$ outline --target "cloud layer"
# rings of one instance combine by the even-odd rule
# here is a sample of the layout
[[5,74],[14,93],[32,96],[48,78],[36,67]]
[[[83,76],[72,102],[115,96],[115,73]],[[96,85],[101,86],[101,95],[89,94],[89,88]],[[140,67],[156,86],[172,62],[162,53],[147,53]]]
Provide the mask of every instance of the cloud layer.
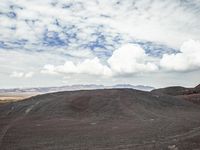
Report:
[[106,66],[101,64],[99,59],[96,57],[92,59],[87,59],[82,62],[75,64],[75,63],[71,61],[67,61],[63,64],[65,65],[60,65],[56,66],[52,65],[46,65],[44,66],[44,70],[41,71],[41,73],[54,74],[52,75],[61,74],[83,74],[96,75],[111,76],[112,73],[110,69]]
[[148,56],[145,51],[141,46],[134,44],[127,44],[115,50],[111,56],[107,60],[106,64],[102,64],[96,56],[94,59],[87,59],[79,63],[75,64],[71,61],[66,61],[64,65],[55,66],[51,65],[45,65],[44,68],[43,73],[57,74],[61,73],[68,74],[88,74],[92,75],[113,76],[119,76],[119,75],[123,76],[136,74],[141,73],[157,72],[166,71],[190,71],[200,69],[200,42],[198,41],[190,40],[183,43],[180,49],[180,52],[175,54],[164,54],[162,58],[157,58]]
[[53,65],[46,65],[44,66],[44,70],[40,71],[43,73],[54,74],[83,74],[98,75],[107,76],[130,75],[137,74],[135,73],[153,72],[158,70],[158,66],[150,61],[152,61],[152,59],[147,54],[146,56],[144,49],[142,49],[139,45],[133,44],[126,44],[121,47],[113,52],[112,56],[107,60],[106,64],[102,64],[98,58],[96,57],[92,59],[87,59],[83,61],[76,64],[75,63],[71,61],[67,61],[62,65],[55,66]]
[[21,72],[17,72],[15,71],[11,73],[10,76],[10,77],[17,78],[30,78],[35,74],[32,72],[26,72],[28,73]]
[[[3,87],[8,85],[3,81],[8,81],[10,86],[20,85],[23,81],[17,82],[16,76],[24,78],[28,72],[33,72],[33,76],[27,77],[23,85],[31,86],[30,80],[37,78],[36,82],[46,79],[45,83],[41,82],[41,86],[50,85],[48,84],[55,81],[54,85],[58,85],[67,76],[73,75],[76,79],[85,83],[96,82],[97,75],[103,84],[109,83],[113,80],[122,81],[126,79],[126,83],[137,82],[136,77],[140,77],[141,81],[149,81],[153,78],[152,72],[162,75],[170,73],[173,78],[179,73],[187,73],[191,75],[187,78],[196,76],[196,72],[190,73],[193,71],[199,71],[199,50],[200,32],[199,28],[200,24],[200,5],[199,0],[192,0],[188,1],[184,0],[158,0],[154,1],[150,0],[125,0],[121,1],[115,0],[90,0],[86,1],[82,0],[18,0],[0,0],[0,62],[0,85]],[[57,75],[52,80],[52,76],[45,76],[45,73]],[[157,84],[156,78],[152,82]],[[170,82],[171,78],[165,79]],[[152,77],[144,77],[144,75],[150,76]],[[101,77],[109,79],[101,79]],[[68,82],[75,81],[75,79]]]
[[162,67],[167,70],[172,71],[189,71],[193,70],[200,69],[200,42],[198,41],[190,40],[188,41],[183,43],[183,44],[180,49],[180,53],[174,54],[164,54],[163,57],[160,62]]

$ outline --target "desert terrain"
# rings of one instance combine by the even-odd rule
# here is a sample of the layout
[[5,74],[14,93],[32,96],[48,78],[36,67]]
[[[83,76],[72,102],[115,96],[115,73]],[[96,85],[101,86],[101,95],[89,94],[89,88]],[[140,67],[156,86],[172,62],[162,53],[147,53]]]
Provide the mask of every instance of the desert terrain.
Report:
[[30,97],[37,95],[36,93],[32,94],[34,93],[0,93],[0,104],[3,103],[13,102],[23,100]]
[[91,90],[73,91],[50,93],[31,97],[21,101],[5,103],[0,105],[0,149],[7,150],[33,150],[37,149],[44,150],[132,150],[196,150],[200,149],[200,106],[189,101],[156,91],[147,92],[131,89],[101,89],[99,90]]

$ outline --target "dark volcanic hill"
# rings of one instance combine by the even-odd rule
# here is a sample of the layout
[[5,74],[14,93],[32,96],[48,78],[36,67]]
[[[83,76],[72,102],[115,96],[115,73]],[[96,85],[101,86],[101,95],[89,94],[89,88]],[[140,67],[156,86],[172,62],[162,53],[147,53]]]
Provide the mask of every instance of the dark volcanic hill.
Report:
[[178,98],[187,100],[188,101],[192,102],[196,104],[200,104],[200,85],[197,86],[193,88],[178,87],[178,86],[164,88],[152,90],[152,93],[160,94],[164,94],[174,96]]
[[195,87],[196,91],[200,92],[200,83],[199,85]]
[[200,149],[200,107],[184,100],[178,99],[172,96],[134,90],[132,89],[108,89],[106,90],[74,91],[72,92],[62,92],[39,95],[22,101],[0,105],[0,149],[5,150],[33,150],[37,149],[48,150],[135,150],[145,149],[152,150],[168,149],[181,150]]

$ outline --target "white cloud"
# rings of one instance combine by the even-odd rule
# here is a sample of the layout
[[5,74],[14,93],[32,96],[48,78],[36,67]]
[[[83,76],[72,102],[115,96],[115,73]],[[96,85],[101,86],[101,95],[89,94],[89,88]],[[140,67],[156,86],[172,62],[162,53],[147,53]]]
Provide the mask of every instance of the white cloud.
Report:
[[112,56],[106,61],[108,65],[102,64],[98,58],[96,57],[92,59],[86,59],[83,61],[79,63],[75,64],[74,62],[70,61],[66,61],[64,65],[55,66],[53,65],[45,65],[43,70],[41,71],[42,73],[55,74],[82,74],[97,75],[108,76],[123,75],[139,73],[157,71],[158,69],[157,65],[153,62],[152,63],[152,58],[146,55],[144,49],[142,49],[139,45],[133,44],[126,44],[121,47],[113,52]]
[[184,42],[180,49],[180,53],[174,54],[164,54],[163,57],[160,62],[161,67],[166,70],[171,71],[186,71],[198,69],[200,68],[200,42],[198,41],[191,40]]
[[24,76],[26,78],[31,78],[34,74],[34,72],[27,72],[29,73],[25,73]]
[[108,60],[108,64],[109,64],[111,69],[117,74],[130,74],[144,72],[149,72],[158,70],[158,68],[155,63],[151,62],[151,58],[145,54],[145,51],[139,45],[133,44],[126,44],[121,47],[113,52],[113,54]]
[[43,70],[41,70],[41,73],[54,75],[58,75],[57,74],[55,70],[55,66],[54,65],[46,64],[43,68]]
[[17,78],[31,78],[34,74],[34,72],[26,72],[28,73],[14,71],[14,73],[13,71],[10,75],[10,77]]
[[24,76],[24,73],[22,72],[15,72],[17,71],[13,72],[9,75],[11,76],[9,77],[20,78]]
[[110,76],[112,73],[110,69],[106,66],[101,64],[99,59],[96,57],[92,59],[87,59],[82,62],[75,64],[74,62],[70,61],[66,61],[64,65],[60,65],[56,66],[52,65],[46,65],[44,66],[44,70],[40,71],[43,73],[56,74],[82,74],[97,75]]
[[169,71],[189,71],[194,70],[200,68],[200,42],[198,41],[190,40],[183,43],[180,49],[180,53],[174,54],[164,54],[162,58],[157,58],[148,56],[145,52],[143,48],[136,44],[126,44],[115,50],[112,55],[108,58],[104,64],[96,57],[92,59],[86,59],[78,63],[74,63],[73,61],[66,61],[64,65],[60,65],[56,66],[52,65],[45,65],[42,71],[43,73],[56,74],[87,74],[91,75],[112,76],[121,76],[141,73],[160,72],[160,73],[166,70]]
[[[63,29],[55,25],[55,19],[57,19],[62,26],[75,25],[78,29],[79,34],[77,35],[80,40],[91,40],[90,34],[95,32],[95,28],[102,24],[106,28],[106,32],[110,34],[118,33],[121,35],[127,35],[132,38],[152,41],[164,43],[176,47],[180,46],[181,43],[189,38],[197,39],[200,40],[199,37],[200,32],[197,27],[200,25],[199,18],[200,16],[198,12],[200,6],[198,1],[193,0],[189,1],[159,0],[155,1],[147,0],[136,0],[133,2],[126,0],[119,2],[116,0],[109,1],[105,0],[97,1],[93,0],[87,1],[80,0],[76,1],[72,0],[65,1],[63,0],[57,1],[57,5],[53,6],[51,5],[52,1],[46,0],[36,0],[32,1],[22,0],[16,0],[11,2],[6,0],[1,0],[0,3],[3,13],[11,11],[15,12],[17,16],[16,19],[6,18],[6,15],[0,15],[0,31],[2,39],[12,40],[16,40],[20,38],[26,39],[38,43],[43,37],[45,29],[49,29],[51,31],[55,31],[62,35]],[[18,9],[10,10],[10,4],[16,5],[24,9]],[[10,30],[7,28],[13,26],[17,26],[16,30]],[[69,8],[62,8],[68,4]],[[28,24],[25,20],[31,20]],[[35,22],[30,23],[33,19]]]
[[[193,45],[198,45],[196,41],[195,44],[189,44],[191,48],[184,48],[191,52],[182,51],[178,54],[164,55],[161,61],[160,56],[166,52],[165,46],[171,49],[178,50],[182,43],[189,39],[200,40],[199,20],[200,16],[200,5],[199,0],[182,1],[178,0],[158,0],[154,1],[150,0],[133,0],[135,1],[125,0],[121,1],[117,0],[91,0],[87,1],[81,0],[28,0],[14,0],[16,1],[0,0],[0,6],[1,10],[0,15],[0,75],[1,81],[7,81],[11,84],[16,84],[12,81],[18,81],[17,79],[9,80],[9,74],[14,70],[21,70],[13,76],[26,76],[20,74],[32,71],[36,73],[43,69],[41,72],[60,75],[67,74],[76,74],[76,78],[84,82],[91,82],[91,75],[108,76],[118,76],[120,82],[124,75],[131,74],[144,73],[139,75],[149,74],[153,71],[161,73],[166,73],[162,70],[170,70],[172,74],[176,74],[178,70],[193,74],[190,76],[192,77],[196,74],[189,71],[191,70],[198,70],[199,66],[199,54],[196,49],[194,52],[190,49],[195,49]],[[134,42],[132,41],[142,41],[148,54],[155,52],[153,56],[159,56],[156,58],[152,58],[145,54],[144,50],[135,45],[131,46],[125,50],[126,45],[122,44]],[[164,47],[159,48],[153,45],[151,51],[147,44],[151,42],[158,45],[164,43]],[[53,82],[50,76],[45,76],[45,80],[49,80],[49,84]],[[39,81],[45,75],[37,74]],[[9,12],[15,14],[16,17],[9,16]],[[6,86],[8,83],[1,84],[0,86]],[[120,45],[123,46],[115,51]],[[58,79],[56,75],[53,80]],[[157,67],[160,61],[160,68]],[[28,73],[27,77],[32,75]],[[128,77],[127,80],[133,80]],[[86,79],[87,73],[89,75]]]

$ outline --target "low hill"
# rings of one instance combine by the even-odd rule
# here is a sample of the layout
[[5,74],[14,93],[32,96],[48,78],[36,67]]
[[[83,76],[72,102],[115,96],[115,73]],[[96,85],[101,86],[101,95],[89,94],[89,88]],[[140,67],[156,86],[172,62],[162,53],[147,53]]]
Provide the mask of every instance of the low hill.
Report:
[[197,86],[193,88],[178,87],[178,86],[164,88],[152,90],[152,93],[160,94],[164,94],[174,96],[178,98],[187,100],[188,101],[192,102],[196,104],[200,104],[200,85]]
[[195,87],[196,91],[200,92],[200,83],[199,85]]
[[0,105],[0,149],[7,150],[24,149],[35,150],[33,149],[58,150],[80,150],[84,149],[99,150],[140,149],[156,150],[165,149],[191,149],[200,148],[200,107],[184,100],[181,100],[169,95],[159,95],[154,93],[141,91],[130,89],[103,89],[101,90],[78,91],[51,93],[32,97],[22,101],[3,104]]

